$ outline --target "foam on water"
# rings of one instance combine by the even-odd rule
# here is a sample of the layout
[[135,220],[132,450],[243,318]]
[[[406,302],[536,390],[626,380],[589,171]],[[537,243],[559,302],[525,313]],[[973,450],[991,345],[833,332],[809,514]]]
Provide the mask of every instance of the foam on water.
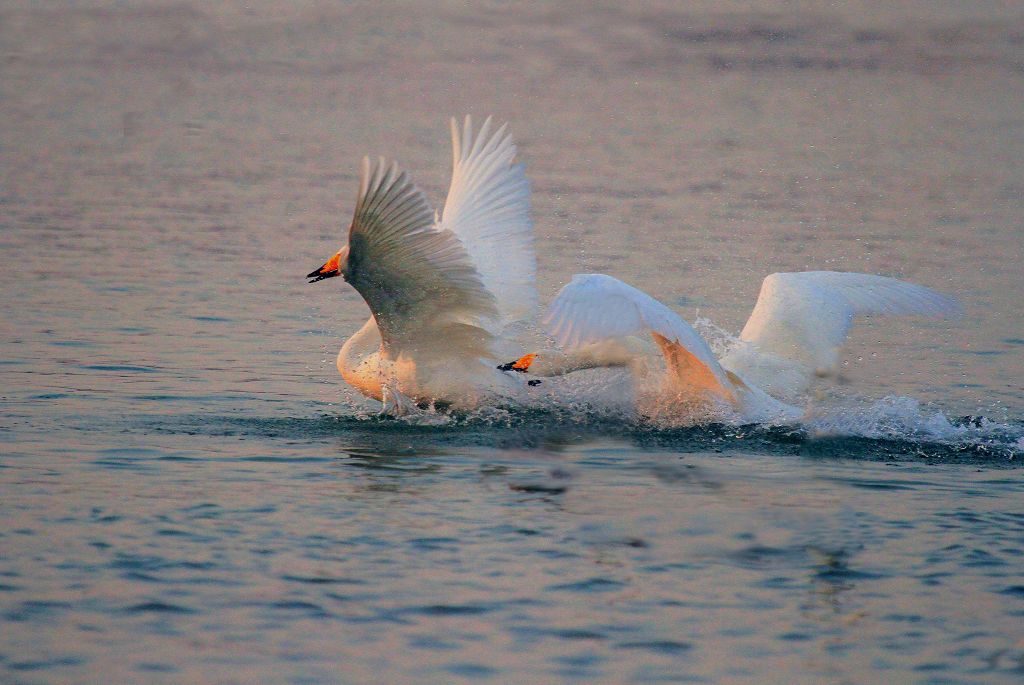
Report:
[[[1011,459],[1022,454],[1024,425],[995,421],[983,416],[950,416],[934,405],[906,396],[865,397],[842,386],[824,386],[802,404],[803,414],[797,421],[781,417],[753,424],[725,404],[711,407],[686,402],[684,398],[664,394],[660,388],[640,388],[627,373],[592,370],[549,382],[547,393],[529,410],[513,407],[483,407],[460,418],[473,424],[511,426],[537,420],[538,414],[561,423],[583,426],[598,432],[613,431],[671,432],[678,429],[728,428],[768,435],[799,435],[808,440],[853,438],[866,441],[862,447],[877,441],[898,444],[911,451],[918,444],[923,455],[930,450],[968,452]],[[728,335],[702,319],[704,330],[718,354],[728,345]],[[413,424],[427,425],[442,420],[437,412],[431,411],[402,419]],[[856,441],[850,441],[851,456],[857,458]]]
[[834,457],[851,460],[918,460],[1014,467],[1024,455],[1024,425],[997,423],[982,417],[951,418],[910,398],[891,398],[815,408],[803,421],[786,425],[748,424],[729,414],[697,422],[681,420],[681,415],[652,417],[625,411],[617,413],[592,401],[542,407],[487,406],[468,413],[450,413],[427,408],[399,417],[389,417],[358,407],[301,417],[139,416],[136,423],[141,430],[176,434],[245,435],[297,440],[339,438],[346,444],[391,450],[394,446],[415,444],[417,450],[446,449],[462,446],[486,446],[507,449],[531,448],[551,442],[576,444],[603,438],[620,440],[642,448],[687,453],[790,455]]

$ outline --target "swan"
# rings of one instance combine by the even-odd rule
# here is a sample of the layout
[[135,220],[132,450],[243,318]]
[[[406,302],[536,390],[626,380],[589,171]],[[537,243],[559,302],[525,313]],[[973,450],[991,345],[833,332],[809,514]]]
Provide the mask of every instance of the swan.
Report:
[[790,422],[801,418],[803,411],[794,404],[810,386],[815,377],[835,374],[840,350],[856,317],[867,314],[886,315],[918,315],[942,318],[958,317],[962,309],[956,300],[928,288],[894,278],[869,274],[823,271],[769,274],[763,281],[755,306],[739,337],[739,344],[718,360],[706,342],[680,315],[649,295],[613,277],[602,274],[578,274],[554,297],[542,320],[559,346],[568,351],[598,343],[649,335],[660,349],[665,368],[660,395],[686,404],[692,410],[714,415],[722,409],[734,410],[744,420],[760,422]]
[[308,277],[312,283],[340,276],[360,293],[370,309],[370,318],[341,346],[336,365],[343,379],[366,396],[381,401],[383,414],[399,415],[430,404],[466,410],[497,400],[530,403],[530,389],[542,379],[597,367],[630,367],[638,377],[648,373],[650,355],[643,338],[654,340],[664,361],[663,391],[690,406],[705,409],[732,408],[751,421],[793,420],[803,413],[793,404],[816,377],[834,371],[840,348],[856,316],[869,313],[944,316],[958,313],[957,302],[928,288],[882,276],[827,271],[772,274],[765,279],[753,311],[740,336],[740,344],[719,360],[698,333],[672,310],[646,294],[606,274],[577,274],[549,305],[543,319],[558,347],[533,351],[502,363],[523,351],[513,335],[517,325],[533,321],[538,302],[529,184],[506,124],[494,129],[489,117],[475,135],[471,117],[466,116],[462,128],[452,119],[453,172],[443,212],[435,213],[422,193],[396,164],[364,157],[354,211],[345,245]]
[[[530,386],[540,383],[519,373],[530,363],[498,363],[522,352],[512,333],[517,324],[532,321],[537,310],[536,263],[530,208],[530,190],[523,165],[515,162],[516,150],[506,124],[494,129],[489,116],[475,135],[471,117],[467,116],[461,129],[452,118],[453,173],[442,213],[435,213],[422,193],[396,164],[364,157],[353,217],[347,233],[347,243],[308,277],[312,283],[340,276],[360,293],[372,313],[364,325],[341,346],[336,365],[343,379],[366,396],[383,402],[383,414],[401,415],[423,405],[440,404],[466,411],[499,398],[516,402],[527,401]],[[631,355],[619,343],[612,341],[581,347],[571,353],[548,349],[537,368],[552,375],[594,366],[627,364]]]

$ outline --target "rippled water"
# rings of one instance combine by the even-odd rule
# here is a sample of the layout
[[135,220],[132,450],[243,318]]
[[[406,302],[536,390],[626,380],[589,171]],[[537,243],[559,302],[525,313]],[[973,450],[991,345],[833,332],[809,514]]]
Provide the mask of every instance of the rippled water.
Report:
[[[1009,3],[785,4],[732,3],[613,5],[316,4],[0,3],[0,516],[0,683],[899,682],[1019,682],[1024,675],[1024,423],[1022,285],[1024,194],[1024,16]],[[526,413],[497,408],[472,416],[385,420],[336,378],[335,351],[367,316],[359,297],[336,282],[307,286],[301,277],[338,248],[363,153],[395,155],[439,203],[448,175],[447,116],[467,112],[510,120],[533,184],[543,300],[579,270],[609,272],[726,331],[738,331],[767,272],[826,268],[896,275],[955,294],[968,310],[960,323],[876,319],[855,328],[839,385],[823,386],[804,425],[792,428],[729,426],[669,428],[586,407]]]

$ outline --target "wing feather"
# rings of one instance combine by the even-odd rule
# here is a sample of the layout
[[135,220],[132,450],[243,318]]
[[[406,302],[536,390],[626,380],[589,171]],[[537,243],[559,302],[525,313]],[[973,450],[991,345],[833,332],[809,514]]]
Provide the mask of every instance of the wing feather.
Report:
[[486,327],[498,314],[493,296],[486,290],[466,251],[453,233],[434,226],[433,213],[423,194],[395,164],[387,165],[383,158],[373,165],[367,157],[363,161],[359,193],[349,234],[349,253],[342,273],[367,302],[377,322],[385,349],[396,354],[407,351],[477,357],[488,356],[491,336]]
[[489,117],[475,136],[471,118],[466,116],[461,132],[455,120],[451,121],[453,157],[453,174],[441,221],[442,227],[456,234],[464,246],[486,289],[494,295],[500,316],[500,326],[531,318],[536,310],[537,296],[535,284],[536,264],[532,223],[530,217],[530,191],[523,164],[514,164],[516,150],[505,124],[492,133],[492,122]]
[[918,315],[934,317],[959,316],[960,306],[954,299],[922,286],[888,277],[856,273],[817,271],[773,274],[764,279],[756,304],[740,336],[747,345],[739,347],[722,359],[722,365],[772,392],[783,395],[792,395],[806,389],[814,375],[831,372],[838,362],[840,348],[846,339],[855,317],[868,314],[883,315]]

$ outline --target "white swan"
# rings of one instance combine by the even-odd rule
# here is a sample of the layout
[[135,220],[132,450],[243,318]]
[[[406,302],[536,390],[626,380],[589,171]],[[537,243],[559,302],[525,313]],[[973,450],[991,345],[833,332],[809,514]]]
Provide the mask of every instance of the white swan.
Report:
[[699,411],[713,413],[722,408],[730,408],[749,421],[790,421],[801,417],[802,411],[790,403],[809,387],[813,377],[833,371],[854,317],[861,314],[910,314],[930,316],[958,316],[960,306],[951,298],[924,287],[891,278],[864,274],[820,271],[772,274],[765,279],[753,311],[740,336],[741,343],[718,361],[702,337],[672,310],[650,296],[610,276],[599,274],[579,274],[559,292],[543,319],[554,339],[568,351],[599,342],[649,334],[660,349],[667,368],[660,395],[682,402]]
[[370,308],[371,318],[340,350],[336,364],[343,378],[365,395],[383,401],[386,413],[404,413],[411,404],[441,400],[461,408],[474,407],[491,394],[514,395],[527,385],[520,375],[501,371],[495,365],[506,326],[532,316],[537,303],[532,227],[529,215],[529,188],[522,165],[514,164],[515,149],[504,125],[492,134],[489,117],[474,140],[471,119],[467,116],[462,134],[452,119],[454,169],[444,212],[438,218],[422,193],[395,164],[387,165],[382,157],[375,165],[364,157],[355,209],[346,244],[321,267],[308,275],[312,282],[340,275],[360,293]]
[[[530,192],[523,165],[515,163],[515,147],[505,125],[493,131],[489,117],[474,137],[471,118],[467,116],[461,131],[452,119],[453,173],[444,211],[438,218],[423,195],[397,166],[365,159],[347,244],[307,277],[315,282],[340,275],[362,295],[372,314],[363,327],[343,344],[336,362],[343,379],[367,396],[384,402],[384,412],[400,415],[416,404],[441,403],[460,409],[470,409],[497,397],[521,401],[530,384],[513,364],[497,363],[523,353],[508,331],[515,324],[533,319],[537,305],[536,268],[530,212]],[[594,345],[569,354],[545,352],[543,368],[564,372],[595,365],[607,365],[627,362],[616,343]]]

